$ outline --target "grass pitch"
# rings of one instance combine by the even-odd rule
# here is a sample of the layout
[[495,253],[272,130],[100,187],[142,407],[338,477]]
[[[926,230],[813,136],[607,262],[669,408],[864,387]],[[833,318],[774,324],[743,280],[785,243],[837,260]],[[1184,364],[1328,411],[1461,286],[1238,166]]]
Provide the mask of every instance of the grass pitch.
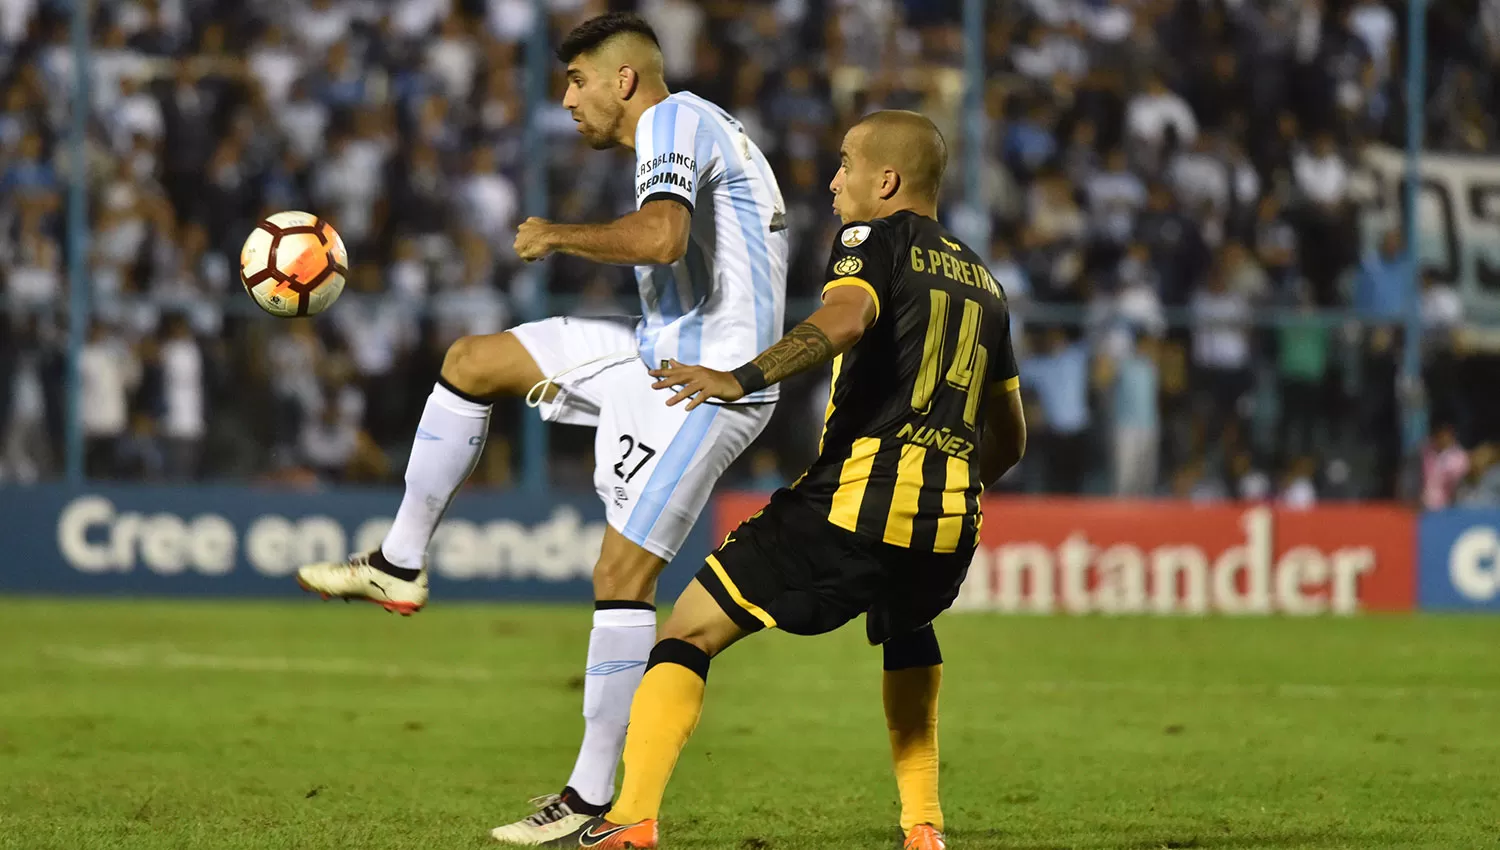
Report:
[[[581,671],[591,614],[584,608],[437,606],[408,621],[362,606],[301,603],[67,602],[10,599],[0,619],[0,847],[30,850],[324,848],[483,848],[488,828],[526,813],[525,798],[556,790],[568,773],[580,730]],[[952,848],[1472,848],[1497,846],[1500,818],[1500,619],[1047,619],[948,614],[938,625],[947,659],[942,728],[944,797]],[[764,635],[731,650],[714,665],[705,715],[668,792],[663,828],[665,848],[895,848],[897,811],[879,699],[880,658],[852,628],[820,640]]]

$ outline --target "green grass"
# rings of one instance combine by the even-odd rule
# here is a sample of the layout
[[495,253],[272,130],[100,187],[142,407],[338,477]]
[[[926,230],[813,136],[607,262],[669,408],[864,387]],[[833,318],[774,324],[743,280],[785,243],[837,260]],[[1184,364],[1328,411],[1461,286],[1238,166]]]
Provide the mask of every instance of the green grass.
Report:
[[[70,602],[9,599],[0,623],[0,847],[33,849],[480,848],[488,828],[526,812],[525,798],[554,790],[566,776],[579,734],[580,675],[590,616],[583,608],[438,606],[408,621],[360,605]],[[950,615],[939,624],[948,665],[943,704],[943,789],[953,848],[1494,848],[1500,825],[1500,619],[1053,619]],[[894,846],[896,809],[879,702],[879,656],[854,628],[817,640],[767,634],[734,648],[714,666],[705,715],[668,792],[663,834],[667,848],[882,848]]]

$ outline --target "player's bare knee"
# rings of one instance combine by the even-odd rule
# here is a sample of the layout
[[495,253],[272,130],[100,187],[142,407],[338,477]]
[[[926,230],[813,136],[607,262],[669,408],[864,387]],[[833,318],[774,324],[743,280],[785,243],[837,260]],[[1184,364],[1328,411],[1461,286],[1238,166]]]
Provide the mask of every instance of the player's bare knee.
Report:
[[735,623],[696,578],[674,604],[671,614],[659,630],[660,639],[674,639],[683,641],[697,647],[713,657],[744,636],[745,632]]
[[492,377],[487,376],[483,358],[479,352],[483,347],[483,338],[475,336],[464,336],[452,343],[446,352],[441,372],[443,379],[456,388],[466,393],[478,396],[488,395],[495,382]]
[[453,387],[467,394],[482,398],[522,394],[542,378],[540,371],[518,340],[508,333],[464,336],[452,343],[446,353],[441,373],[444,380]]
[[660,631],[659,639],[676,639],[692,645],[700,649],[713,658],[741,637],[743,633],[725,615],[718,618],[686,617],[678,617],[676,609]]

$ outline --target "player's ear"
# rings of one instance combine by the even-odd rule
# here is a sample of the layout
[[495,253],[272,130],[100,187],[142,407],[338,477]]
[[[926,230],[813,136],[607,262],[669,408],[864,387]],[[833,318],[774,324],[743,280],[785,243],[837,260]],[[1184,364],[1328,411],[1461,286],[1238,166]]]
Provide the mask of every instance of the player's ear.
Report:
[[629,100],[637,90],[640,78],[639,73],[632,67],[628,65],[621,65],[618,72],[617,85],[618,92],[622,100]]
[[885,169],[882,173],[882,179],[879,188],[879,197],[883,200],[887,200],[894,196],[899,190],[901,181],[900,175],[895,171],[891,169]]

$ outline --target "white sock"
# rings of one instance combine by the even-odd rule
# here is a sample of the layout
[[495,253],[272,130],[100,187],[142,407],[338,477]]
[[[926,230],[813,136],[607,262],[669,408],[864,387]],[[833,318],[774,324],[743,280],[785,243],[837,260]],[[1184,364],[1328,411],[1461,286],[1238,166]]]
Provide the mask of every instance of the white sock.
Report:
[[656,640],[656,612],[652,610],[625,608],[595,610],[590,640],[584,690],[585,733],[578,757],[568,783],[587,803],[607,806],[614,798],[616,771],[622,756],[633,696],[644,675],[648,658]]
[[392,565],[410,569],[422,568],[427,547],[451,499],[475,466],[482,452],[489,425],[491,406],[466,400],[439,384],[435,386],[425,406],[405,472],[406,489],[396,517],[381,546],[381,551]]

